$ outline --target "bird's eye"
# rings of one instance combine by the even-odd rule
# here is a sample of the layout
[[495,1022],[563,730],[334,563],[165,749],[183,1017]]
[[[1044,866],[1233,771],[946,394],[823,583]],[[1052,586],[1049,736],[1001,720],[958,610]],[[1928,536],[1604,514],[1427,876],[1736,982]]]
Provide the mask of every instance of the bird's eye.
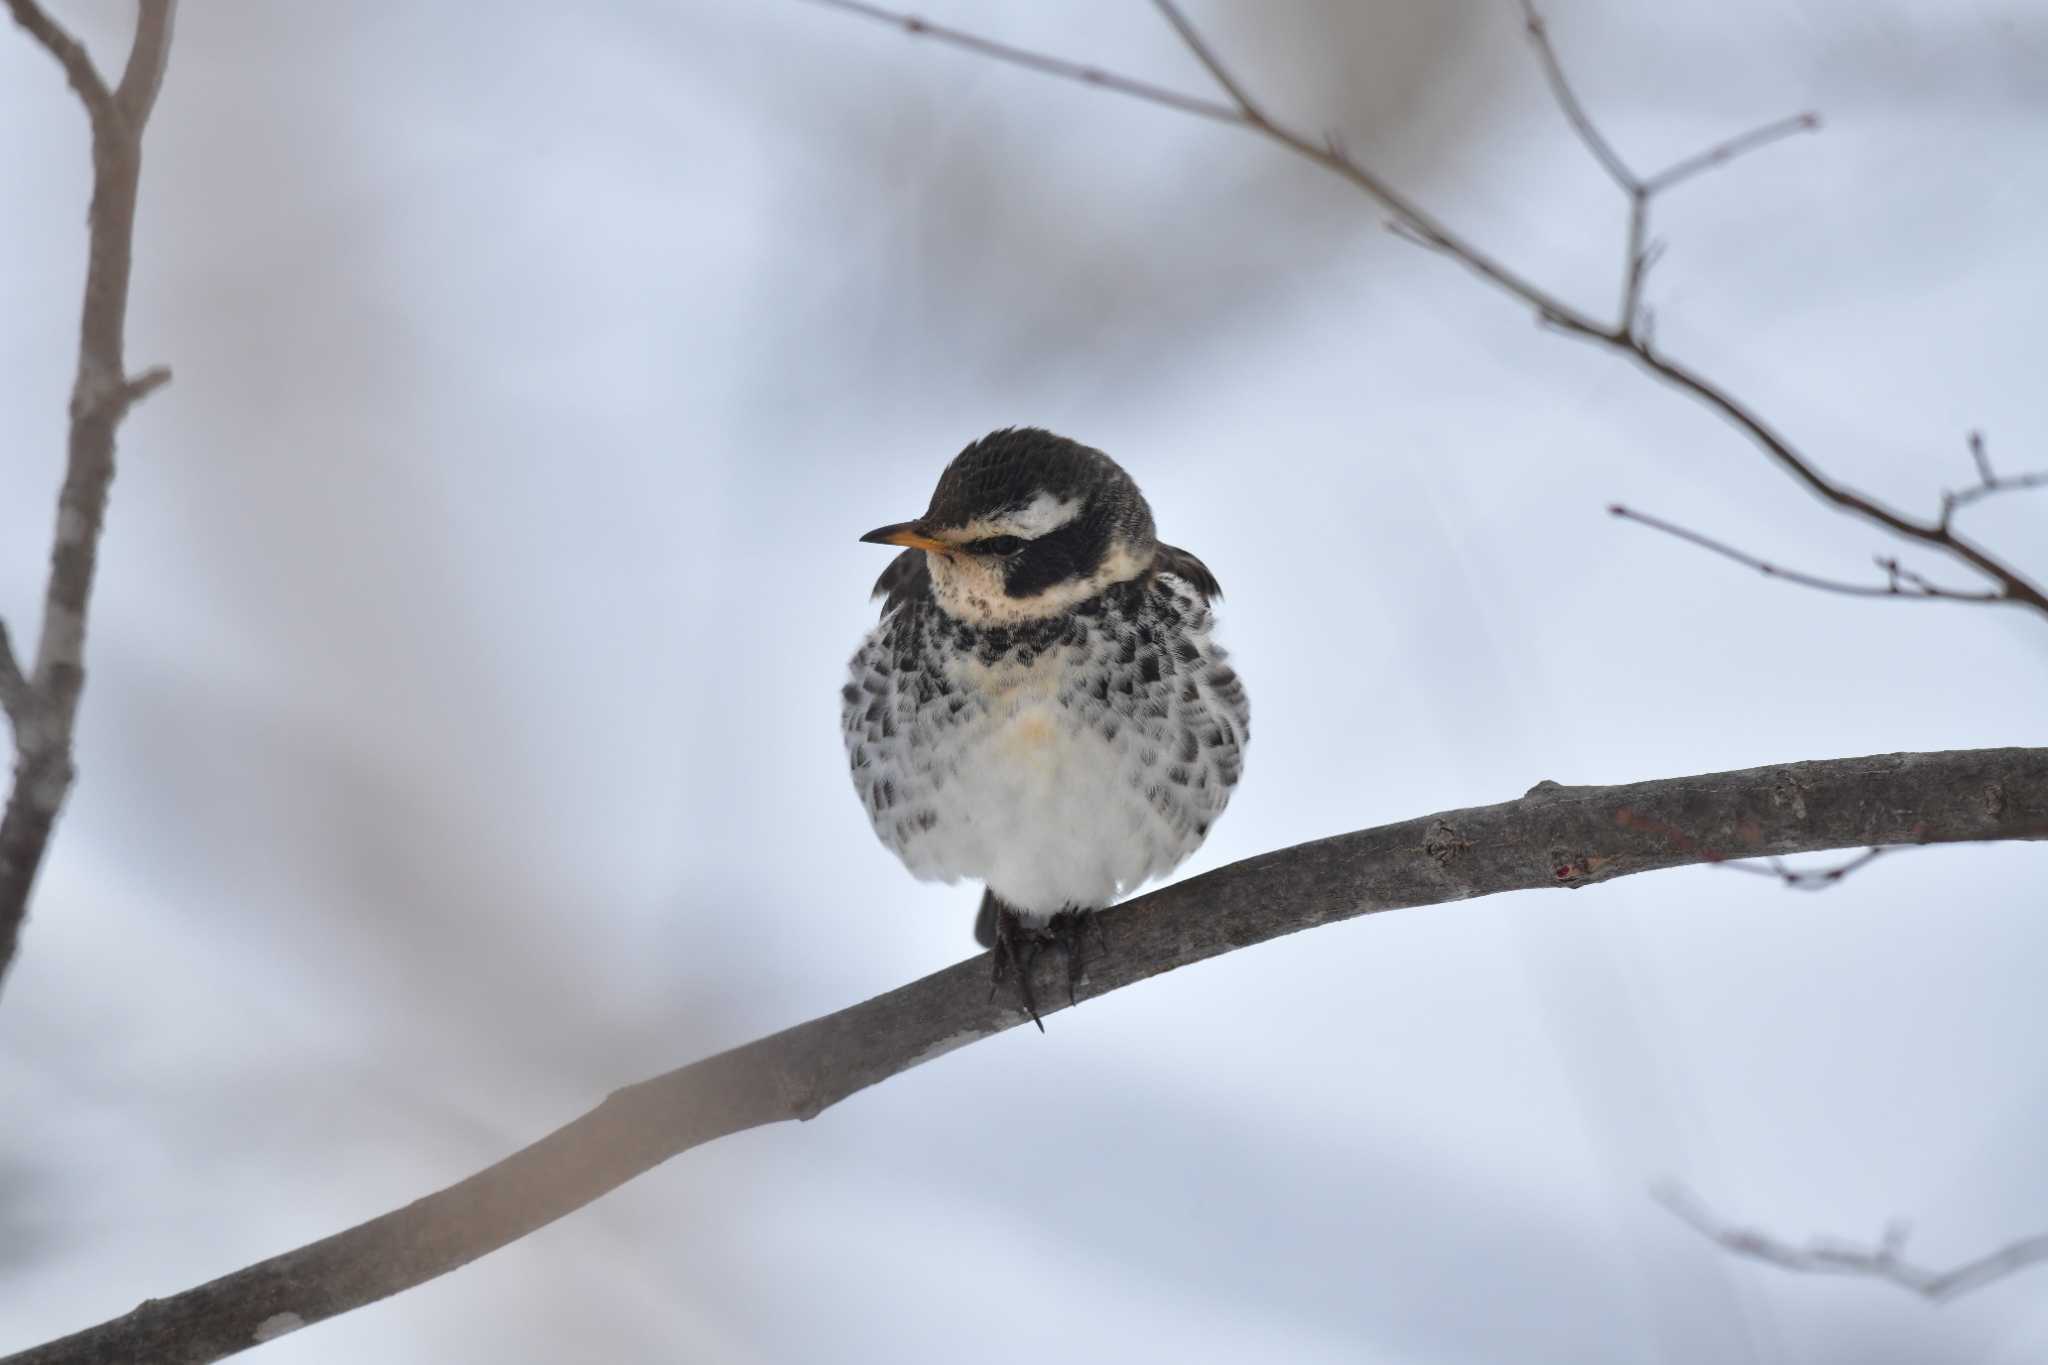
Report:
[[1006,557],[1013,555],[1020,551],[1027,543],[1023,538],[1012,535],[1000,535],[977,540],[964,547],[971,552]]

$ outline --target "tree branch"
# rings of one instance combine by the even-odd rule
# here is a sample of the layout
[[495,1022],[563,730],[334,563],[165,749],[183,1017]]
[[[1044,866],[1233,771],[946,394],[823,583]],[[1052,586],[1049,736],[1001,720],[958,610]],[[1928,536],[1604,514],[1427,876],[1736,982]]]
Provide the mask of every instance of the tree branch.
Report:
[[[1838,759],[1612,786],[1540,785],[1518,801],[1433,815],[1271,852],[1156,891],[1101,915],[1109,951],[1091,962],[1076,995],[1086,1001],[1170,970],[1290,933],[1371,913],[1540,887],[1579,887],[1637,873],[1714,860],[1717,848],[1750,857],[1901,843],[2048,839],[2048,749],[1998,749]],[[775,1122],[808,1119],[870,1085],[1025,1021],[1021,1008],[990,993],[988,959],[982,955],[860,1004],[615,1092],[595,1109],[475,1176],[355,1227],[2,1361],[0,1365],[210,1361],[425,1282],[534,1231],[681,1152],[724,1135]],[[1065,1007],[1064,975],[1048,954],[1035,985],[1047,1016]]]
[[1968,445],[1979,480],[1977,484],[1958,491],[1944,494],[1939,526],[1946,531],[1955,512],[1974,502],[1999,493],[2025,491],[2048,486],[2048,470],[2013,476],[1998,476],[1992,468],[1981,431],[1972,431],[1968,437]]
[[13,728],[18,729],[27,723],[27,710],[32,700],[32,692],[16,658],[4,621],[0,621],[0,714],[5,714]]
[[1647,177],[1636,176],[1593,122],[1566,77],[1534,0],[1520,0],[1525,21],[1554,96],[1583,144],[1630,200],[1621,308],[1615,324],[1605,324],[1476,247],[1351,156],[1335,138],[1315,139],[1269,116],[1173,0],[1153,0],[1181,40],[1230,99],[1224,105],[1091,67],[989,40],[860,0],[812,0],[1059,78],[1074,80],[1246,129],[1349,181],[1391,213],[1396,235],[1444,255],[1533,310],[1541,324],[1631,357],[1658,381],[1703,401],[1753,442],[1787,474],[1836,509],[1933,548],[1990,580],[1996,600],[2029,608],[2048,619],[2048,592],[1978,546],[1951,533],[1946,516],[1924,523],[1831,480],[1765,421],[1706,378],[1652,350],[1642,289],[1659,248],[1648,237],[1650,204],[1657,195],[1748,152],[1821,125],[1817,114],[1804,113],[1763,125],[1680,160]]
[[131,406],[170,378],[161,366],[132,379],[125,368],[124,343],[143,132],[166,66],[174,0],[140,0],[136,32],[120,86],[110,92],[85,50],[32,0],[5,0],[15,21],[58,60],[90,119],[94,175],[78,366],[71,399],[66,471],[60,494],[38,648],[27,678],[9,653],[12,679],[0,678],[9,694],[16,760],[13,784],[0,820],[0,982],[15,955],[30,896],[60,810],[73,780],[72,737],[84,680],[84,642],[98,546],[114,469],[116,431]]
[[860,0],[810,0],[814,3],[867,17],[900,29],[913,36],[927,38],[1011,65],[1105,89],[1165,107],[1227,123],[1240,123],[1244,120],[1233,106],[1171,90],[1147,81],[1007,44],[908,14],[895,12]]
[[1995,591],[1972,592],[1938,586],[1900,565],[1896,559],[1879,559],[1877,564],[1888,572],[1887,584],[1865,584],[1821,577],[1782,567],[1707,536],[1616,503],[1608,508],[1611,515],[1661,532],[1773,578],[1822,591],[1860,597],[1900,597],[1918,600],[1942,600],[1992,604],[2007,602],[2008,598]]
[[1901,1260],[1909,1229],[1903,1224],[1892,1224],[1873,1249],[1831,1240],[1815,1240],[1802,1247],[1779,1241],[1765,1234],[1719,1221],[1690,1190],[1674,1184],[1653,1190],[1654,1197],[1701,1234],[1727,1250],[1794,1271],[1861,1276],[1883,1280],[1937,1302],[1950,1300],[2005,1278],[2029,1266],[2048,1261],[2048,1234],[2023,1238],[1989,1254],[1944,1271],[1935,1271]]

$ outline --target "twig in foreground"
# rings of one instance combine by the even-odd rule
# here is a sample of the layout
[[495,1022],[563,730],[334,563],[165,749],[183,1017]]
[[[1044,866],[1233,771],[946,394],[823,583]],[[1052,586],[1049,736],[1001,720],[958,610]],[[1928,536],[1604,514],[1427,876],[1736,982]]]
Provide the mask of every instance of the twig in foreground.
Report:
[[1937,1302],[1945,1302],[2003,1279],[2029,1266],[2048,1261],[2048,1234],[2019,1239],[1989,1254],[1942,1272],[1905,1262],[1903,1254],[1909,1230],[1904,1224],[1893,1223],[1873,1247],[1817,1238],[1802,1247],[1783,1242],[1758,1231],[1725,1223],[1714,1217],[1695,1194],[1681,1185],[1669,1182],[1652,1190],[1653,1197],[1701,1234],[1727,1250],[1793,1271],[1868,1277],[1890,1283]]
[[73,777],[73,730],[85,679],[84,644],[99,541],[114,471],[116,431],[131,407],[171,377],[161,366],[131,378],[125,368],[124,341],[143,136],[168,58],[174,0],[140,0],[136,30],[122,79],[111,92],[82,46],[32,0],[4,0],[15,21],[59,62],[90,116],[94,174],[78,365],[69,407],[70,429],[39,640],[33,664],[25,670],[9,646],[0,650],[0,694],[13,727],[15,776],[0,823],[0,982],[14,957],[31,892]]

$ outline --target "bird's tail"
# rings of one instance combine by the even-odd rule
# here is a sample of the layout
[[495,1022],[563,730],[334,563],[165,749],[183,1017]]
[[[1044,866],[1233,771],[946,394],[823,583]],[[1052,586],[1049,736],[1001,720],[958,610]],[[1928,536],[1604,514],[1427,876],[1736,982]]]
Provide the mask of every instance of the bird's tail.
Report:
[[984,949],[994,948],[997,941],[997,922],[999,914],[1006,907],[995,895],[992,890],[985,890],[975,922],[974,933],[977,943]]

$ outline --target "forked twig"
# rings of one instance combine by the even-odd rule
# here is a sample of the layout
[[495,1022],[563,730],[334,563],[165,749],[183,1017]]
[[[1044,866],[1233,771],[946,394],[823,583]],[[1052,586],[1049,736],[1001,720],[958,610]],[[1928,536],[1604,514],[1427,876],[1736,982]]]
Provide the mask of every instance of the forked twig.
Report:
[[1944,493],[1940,523],[1942,528],[1947,528],[1954,513],[1972,503],[1999,493],[2016,492],[2048,487],[2048,469],[2015,476],[1999,476],[1994,472],[1987,453],[1984,437],[1980,431],[1973,431],[1968,434],[1967,443],[1978,477],[1978,483],[1958,491]]
[[1755,1230],[1726,1223],[1716,1218],[1690,1190],[1673,1182],[1654,1187],[1652,1196],[1702,1235],[1727,1250],[1796,1272],[1862,1276],[1892,1284],[1936,1302],[1945,1302],[1990,1285],[2032,1265],[2048,1262],[2048,1233],[2019,1239],[1986,1255],[1939,1272],[1903,1259],[1910,1228],[1902,1223],[1891,1223],[1872,1247],[1818,1238],[1799,1247]]
[[124,343],[142,137],[168,58],[173,0],[140,0],[136,31],[121,81],[111,91],[83,47],[33,0],[4,0],[16,23],[55,58],[87,110],[92,136],[93,187],[78,362],[69,405],[70,429],[39,639],[32,664],[24,664],[0,631],[0,699],[13,731],[14,780],[0,819],[0,979],[14,957],[32,889],[73,776],[73,729],[85,679],[84,643],[99,543],[114,466],[116,431],[132,406],[171,378],[161,366],[132,377],[125,368]]

